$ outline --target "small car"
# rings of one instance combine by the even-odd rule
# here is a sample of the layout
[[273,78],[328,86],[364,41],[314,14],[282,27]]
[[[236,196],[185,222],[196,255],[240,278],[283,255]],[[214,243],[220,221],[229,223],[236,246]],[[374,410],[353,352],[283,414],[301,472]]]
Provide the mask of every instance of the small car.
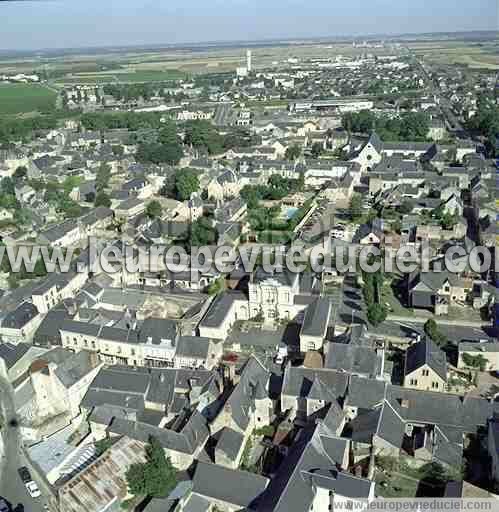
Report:
[[26,487],[30,496],[33,498],[37,498],[41,496],[41,492],[37,484],[33,481],[26,483]]

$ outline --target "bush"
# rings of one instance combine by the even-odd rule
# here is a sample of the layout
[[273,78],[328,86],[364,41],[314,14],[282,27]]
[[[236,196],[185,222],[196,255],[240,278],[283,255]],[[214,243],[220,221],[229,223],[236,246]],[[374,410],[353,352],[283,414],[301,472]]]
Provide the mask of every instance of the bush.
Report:
[[176,471],[171,463],[170,459],[165,457],[165,453],[161,445],[157,439],[152,436],[149,439],[149,443],[146,448],[147,462],[143,463],[132,464],[126,474],[127,481],[130,492],[136,496],[165,497],[176,487],[177,483]]

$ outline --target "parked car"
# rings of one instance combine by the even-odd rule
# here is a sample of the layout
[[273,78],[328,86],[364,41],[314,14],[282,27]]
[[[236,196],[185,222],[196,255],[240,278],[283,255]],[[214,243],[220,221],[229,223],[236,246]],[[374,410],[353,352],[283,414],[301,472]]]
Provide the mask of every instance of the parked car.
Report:
[[41,496],[41,492],[37,484],[33,481],[26,483],[26,487],[28,491],[28,492],[32,498],[37,498]]
[[18,469],[18,473],[26,488],[29,494],[33,498],[37,498],[41,496],[41,492],[37,484],[33,480],[29,471],[27,467],[22,467]]
[[29,471],[27,467],[21,467],[18,469],[18,473],[20,477],[24,484],[26,484],[31,481],[33,480]]

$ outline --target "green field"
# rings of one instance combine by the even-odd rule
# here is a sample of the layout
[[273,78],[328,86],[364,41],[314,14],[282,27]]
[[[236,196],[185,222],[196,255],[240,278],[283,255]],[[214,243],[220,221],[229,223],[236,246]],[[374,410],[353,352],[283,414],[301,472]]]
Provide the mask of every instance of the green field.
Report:
[[57,82],[63,84],[91,84],[114,83],[132,83],[177,80],[186,78],[186,73],[174,69],[165,71],[143,70],[132,72],[110,72],[77,74],[57,79]]
[[34,112],[38,111],[45,112],[50,111],[55,109],[56,93],[44,86],[35,84],[6,84],[0,86],[0,115],[19,114]]

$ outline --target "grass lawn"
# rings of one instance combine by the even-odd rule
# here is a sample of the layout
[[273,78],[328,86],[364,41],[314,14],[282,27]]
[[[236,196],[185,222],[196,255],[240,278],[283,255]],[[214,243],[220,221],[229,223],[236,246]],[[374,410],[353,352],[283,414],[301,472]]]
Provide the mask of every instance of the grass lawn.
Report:
[[389,313],[394,315],[411,317],[415,315],[412,309],[404,307],[400,301],[394,293],[392,286],[392,280],[387,279],[384,283],[382,288],[381,295],[381,304],[389,304]]
[[48,112],[55,109],[55,103],[57,95],[55,92],[42,85],[34,84],[6,84],[0,86],[0,113],[5,115],[20,114],[38,111]]
[[375,479],[376,483],[376,493],[384,498],[410,498],[416,496],[418,487],[418,481],[411,478],[400,475],[386,474],[380,471],[376,471]]
[[108,71],[100,73],[93,73],[73,75],[59,79],[57,83],[74,84],[95,84],[115,82],[118,83],[133,83],[177,80],[186,78],[186,73],[173,69],[171,70],[161,71],[145,70],[125,72]]

